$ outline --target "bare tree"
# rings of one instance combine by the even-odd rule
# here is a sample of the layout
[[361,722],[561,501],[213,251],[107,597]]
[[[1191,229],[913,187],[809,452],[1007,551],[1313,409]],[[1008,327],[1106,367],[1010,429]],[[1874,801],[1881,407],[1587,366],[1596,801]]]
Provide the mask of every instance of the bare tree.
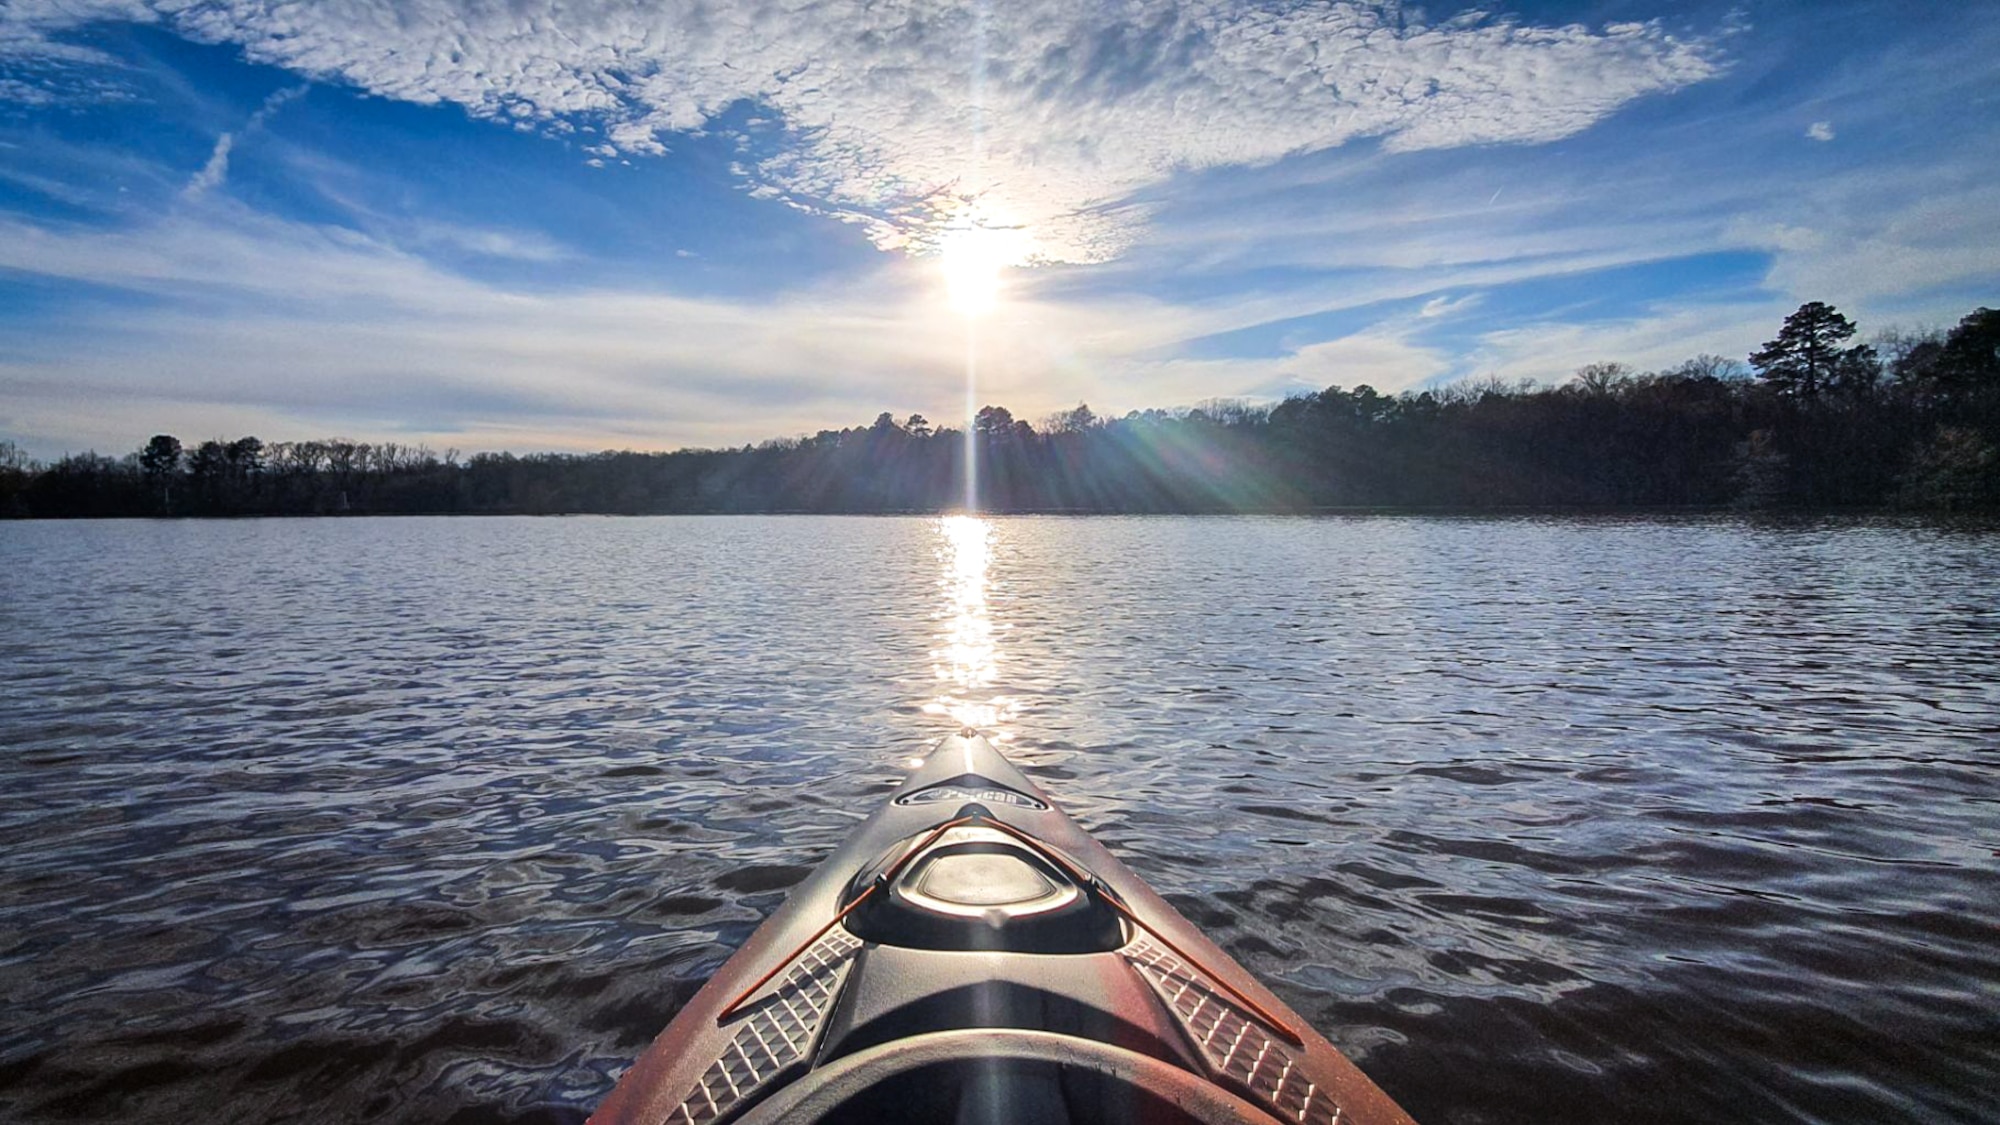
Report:
[[1573,383],[1582,393],[1595,397],[1607,396],[1629,385],[1632,381],[1634,372],[1631,366],[1621,362],[1601,361],[1583,365],[1576,370]]
[[1749,369],[1742,361],[1710,353],[1701,353],[1661,373],[1669,377],[1692,380],[1713,379],[1726,382],[1740,381],[1748,377]]
[[1049,433],[1082,433],[1099,426],[1099,419],[1087,404],[1080,402],[1076,408],[1054,413],[1044,420],[1042,426],[1043,431]]

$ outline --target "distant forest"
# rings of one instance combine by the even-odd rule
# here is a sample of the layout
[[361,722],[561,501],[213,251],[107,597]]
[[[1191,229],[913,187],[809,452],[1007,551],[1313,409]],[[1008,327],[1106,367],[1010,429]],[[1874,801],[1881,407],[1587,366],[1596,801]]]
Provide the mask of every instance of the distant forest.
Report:
[[[1478,381],[1401,396],[1335,386],[1266,406],[1224,401],[1101,419],[1084,404],[1033,424],[988,405],[973,420],[981,509],[1002,512],[1301,512],[1343,508],[1652,507],[1656,506],[2000,508],[2000,312],[1980,307],[1949,330],[1883,333],[1856,345],[1854,324],[1830,306],[1813,301],[1786,318],[1776,338],[1743,362],[1704,354],[1665,371],[1639,373],[1620,363],[1588,364],[1560,387]],[[334,440],[265,443],[252,436],[187,445],[167,434],[120,458],[85,452],[40,465],[0,442],[0,515],[26,517],[609,513],[930,512],[963,503],[964,432],[884,412],[870,425],[736,448],[584,454],[436,453],[419,446]]]

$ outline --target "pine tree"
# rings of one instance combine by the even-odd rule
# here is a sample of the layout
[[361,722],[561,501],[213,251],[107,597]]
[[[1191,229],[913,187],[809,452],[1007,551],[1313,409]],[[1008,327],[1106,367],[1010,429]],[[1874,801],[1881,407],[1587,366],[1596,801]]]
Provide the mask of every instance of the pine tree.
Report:
[[154,435],[138,455],[139,464],[149,483],[160,492],[160,514],[169,514],[172,508],[172,483],[180,470],[183,458],[183,448],[178,439],[170,435]]
[[1966,392],[2000,386],[2000,311],[1983,307],[1964,317],[1946,337],[1938,357],[1937,374],[1939,380],[1949,391]]
[[1816,301],[1806,303],[1786,319],[1778,336],[1748,358],[1761,377],[1781,393],[1807,399],[1816,398],[1840,373],[1844,362],[1851,367],[1854,361],[1840,345],[1855,334],[1855,325],[1830,305]]

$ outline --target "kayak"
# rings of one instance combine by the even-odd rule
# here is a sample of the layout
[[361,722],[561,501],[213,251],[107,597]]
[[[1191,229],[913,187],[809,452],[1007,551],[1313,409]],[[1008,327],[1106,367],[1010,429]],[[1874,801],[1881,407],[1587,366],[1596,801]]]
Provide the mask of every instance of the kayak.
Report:
[[803,883],[678,1014],[599,1106],[591,1122],[699,1125],[846,1122],[1293,1123],[1297,1125],[1413,1125],[1410,1118],[1347,1058],[1088,835],[985,739],[969,730],[944,740],[869,819]]

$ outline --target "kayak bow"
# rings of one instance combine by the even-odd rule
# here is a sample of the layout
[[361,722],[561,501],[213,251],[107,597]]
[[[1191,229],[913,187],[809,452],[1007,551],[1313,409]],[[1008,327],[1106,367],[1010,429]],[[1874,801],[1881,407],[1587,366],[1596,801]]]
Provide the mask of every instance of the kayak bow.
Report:
[[946,739],[879,810],[806,880],[670,1023],[592,1116],[592,1122],[698,1125],[845,1122],[1158,1122],[1413,1125],[1410,1118],[1344,1056],[1077,826],[987,741],[971,733]]

